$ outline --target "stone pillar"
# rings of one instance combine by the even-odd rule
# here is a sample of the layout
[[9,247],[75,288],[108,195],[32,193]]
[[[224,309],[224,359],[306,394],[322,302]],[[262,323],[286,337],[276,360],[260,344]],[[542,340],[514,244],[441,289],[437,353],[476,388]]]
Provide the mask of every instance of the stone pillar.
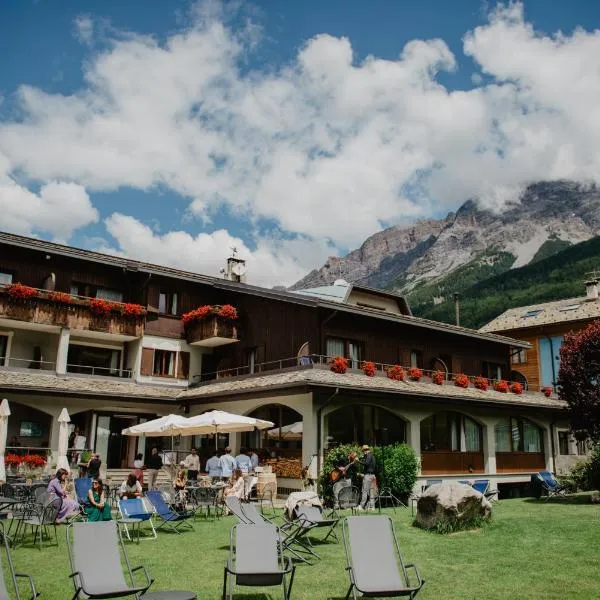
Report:
[[495,421],[487,420],[484,422],[483,433],[484,469],[486,474],[493,475],[497,473],[496,456],[495,424]]
[[[302,411],[303,423],[302,450],[302,467],[310,467],[310,475],[312,479],[318,477],[316,456],[317,450],[317,418],[316,411],[312,411],[312,401],[309,409]],[[315,457],[313,461],[313,456]]]
[[554,458],[552,452],[552,433],[550,427],[543,427],[543,439],[545,458],[546,470],[554,473]]
[[57,352],[56,365],[56,373],[61,375],[66,374],[67,368],[67,359],[70,337],[70,328],[62,328],[59,335],[59,339]]
[[412,418],[407,424],[407,439],[408,443],[413,449],[416,455],[419,460],[419,465],[418,476],[422,475],[421,474],[421,449],[420,430],[420,426],[421,418]]

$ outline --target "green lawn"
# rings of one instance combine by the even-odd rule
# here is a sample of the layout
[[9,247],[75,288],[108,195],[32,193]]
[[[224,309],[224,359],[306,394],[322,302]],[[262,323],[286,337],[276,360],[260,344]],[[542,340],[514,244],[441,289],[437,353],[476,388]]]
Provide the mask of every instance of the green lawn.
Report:
[[[600,599],[600,573],[598,558],[600,543],[600,505],[526,500],[504,500],[495,504],[493,522],[481,530],[442,536],[412,527],[410,510],[398,510],[394,516],[397,534],[406,559],[417,564],[426,583],[418,598],[440,600],[462,598],[482,600],[517,598],[567,598]],[[152,590],[180,588],[197,591],[199,599],[220,598],[224,563],[228,554],[229,531],[234,522],[233,516],[215,521],[197,520],[194,531],[178,535],[160,532],[157,540],[142,541],[139,545],[126,543],[133,564],[144,564],[156,580]],[[45,600],[64,600],[70,597],[72,586],[69,579],[64,526],[59,528],[59,546],[47,545],[40,551],[36,548],[21,545],[13,550],[13,559],[17,570],[32,574]],[[315,546],[322,558],[315,566],[298,566],[292,597],[298,600],[343,598],[348,585],[342,544],[328,543]],[[280,597],[276,588],[266,589],[238,588],[240,598],[261,600]],[[98,555],[98,569],[102,569],[102,556]]]

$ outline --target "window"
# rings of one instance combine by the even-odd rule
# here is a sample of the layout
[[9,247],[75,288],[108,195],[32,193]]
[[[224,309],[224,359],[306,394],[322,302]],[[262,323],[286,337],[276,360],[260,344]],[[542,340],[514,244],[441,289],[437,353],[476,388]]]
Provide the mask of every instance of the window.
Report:
[[421,438],[421,450],[427,451],[481,452],[482,446],[482,427],[471,419],[459,413],[442,411],[422,421],[420,426]]
[[348,342],[348,346],[347,357],[351,360],[350,368],[359,368],[362,357],[362,348],[360,344],[355,342]]
[[559,449],[559,455],[570,455],[569,448],[569,431],[558,431]]
[[350,360],[350,368],[359,368],[364,354],[363,348],[363,344],[359,342],[347,340],[339,338],[327,338],[326,343],[326,353],[327,357],[343,356]]
[[523,364],[527,363],[527,350],[523,348],[513,348],[511,352],[511,362],[514,364]]
[[7,362],[8,344],[8,336],[4,335],[0,335],[0,367],[4,366]]
[[0,271],[0,285],[9,285],[11,284],[13,279],[13,275],[11,273],[5,272]]
[[577,453],[579,456],[583,456],[587,454],[590,448],[590,446],[588,440],[584,440],[582,441],[578,441],[577,444]]
[[85,295],[81,293],[80,292],[80,285],[73,282],[70,286],[70,294],[73,296]]
[[67,372],[92,375],[115,376],[120,376],[121,356],[121,350],[83,345],[75,344],[70,344],[68,349],[67,360]]
[[531,318],[536,316],[544,312],[544,309],[533,309],[535,310],[530,310],[523,314],[521,318]]
[[498,422],[495,428],[496,452],[524,452],[539,453],[543,452],[543,445],[542,430],[537,426],[526,419],[514,417],[507,417]]
[[122,302],[123,298],[123,294],[118,291],[99,287],[96,291],[95,297],[99,299],[118,302]]
[[491,380],[502,380],[502,365],[498,364],[499,363],[484,362],[482,369],[482,376],[487,378]]
[[423,353],[419,350],[411,350],[410,359],[410,367],[418,368],[423,369]]
[[159,314],[178,315],[178,296],[177,292],[159,292],[159,305]]
[[326,342],[326,353],[327,357],[345,356],[345,343],[343,339],[333,338],[328,338]]
[[163,350],[154,350],[153,370],[152,374],[155,376],[170,377],[175,377],[175,372],[176,352]]
[[357,306],[370,309],[373,310],[381,311],[385,312],[386,311],[385,307],[378,306],[366,303],[360,302],[356,302]]

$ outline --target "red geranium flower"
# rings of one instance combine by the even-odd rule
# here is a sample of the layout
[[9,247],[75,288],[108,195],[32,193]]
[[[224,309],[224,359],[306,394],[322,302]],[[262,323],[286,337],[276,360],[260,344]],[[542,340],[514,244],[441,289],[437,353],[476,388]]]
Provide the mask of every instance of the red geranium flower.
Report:
[[331,359],[329,365],[330,363],[330,370],[335,373],[342,374],[346,373],[348,366],[348,360],[343,357],[339,356]]
[[441,386],[446,379],[446,374],[441,371],[436,371],[431,374],[432,382],[433,383]]
[[9,465],[16,466],[20,465],[22,461],[22,457],[18,455],[10,453],[5,456],[5,465]]
[[24,285],[20,283],[9,284],[6,289],[9,295],[14,298],[23,299],[28,299],[38,297],[39,293],[38,290],[32,287]]
[[91,299],[90,302],[90,310],[97,315],[103,317],[108,317],[113,309],[118,306],[113,302],[101,299]]
[[414,381],[419,381],[423,376],[423,372],[420,368],[414,367],[413,367],[409,369],[409,378]]
[[391,379],[397,381],[404,381],[405,377],[405,371],[400,365],[396,365],[387,369],[387,376]]
[[501,380],[495,383],[494,387],[495,391],[497,391],[503,393],[507,393],[509,389],[509,385],[507,381],[503,380]]
[[146,311],[144,307],[138,304],[130,303],[126,303],[120,306],[123,316],[130,317],[135,317],[135,318],[145,315]]
[[48,293],[49,299],[55,302],[65,304],[71,304],[72,300],[72,296],[70,294],[63,292],[59,292],[53,291]]
[[489,382],[487,378],[483,377],[476,377],[474,381],[474,387],[483,391],[487,391],[489,384]]
[[362,363],[361,368],[365,374],[366,375],[370,377],[374,376],[376,372],[376,366],[374,362],[368,361],[366,361]]
[[523,386],[521,383],[517,382],[513,382],[510,388],[513,393],[519,395],[523,393]]
[[233,306],[229,304],[225,304],[218,307],[217,314],[219,317],[230,320],[236,320],[238,317],[237,309]]
[[454,380],[455,386],[467,389],[469,386],[469,379],[467,375],[463,374],[459,374],[455,375]]

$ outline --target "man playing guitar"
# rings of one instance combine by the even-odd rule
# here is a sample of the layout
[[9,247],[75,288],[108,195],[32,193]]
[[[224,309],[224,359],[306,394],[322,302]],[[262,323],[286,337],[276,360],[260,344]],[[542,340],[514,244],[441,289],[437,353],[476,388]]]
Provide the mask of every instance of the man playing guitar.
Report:
[[351,478],[351,473],[349,473],[358,461],[358,457],[355,452],[351,452],[347,458],[349,463],[344,466],[335,467],[332,471],[330,475],[331,479],[334,483],[339,480],[343,478],[344,479]]

